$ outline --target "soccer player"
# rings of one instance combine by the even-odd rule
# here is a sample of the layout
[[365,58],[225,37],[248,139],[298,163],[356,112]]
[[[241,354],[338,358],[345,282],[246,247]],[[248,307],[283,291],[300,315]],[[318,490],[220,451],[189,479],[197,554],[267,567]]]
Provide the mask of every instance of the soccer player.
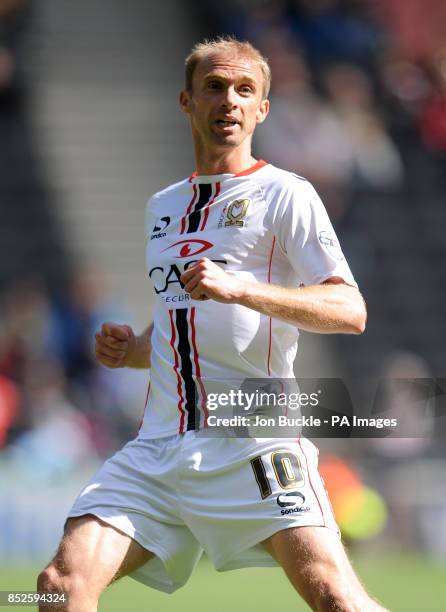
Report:
[[347,558],[317,466],[317,449],[306,438],[262,438],[211,436],[206,396],[218,381],[292,378],[299,328],[318,333],[363,333],[366,319],[365,306],[323,206],[312,186],[304,179],[251,156],[253,130],[268,117],[269,66],[258,50],[249,44],[228,38],[197,44],[186,61],[186,83],[179,103],[190,122],[197,169],[190,177],[164,189],[149,200],[146,217],[147,267],[156,300],[153,326],[137,337],[129,326],[106,322],[96,337],[96,360],[108,367],[152,367],[143,423],[137,436],[103,465],[79,496],[69,514],[61,543],[53,560],[38,577],[38,591],[65,591],[69,599],[63,610],[93,612],[105,587],[125,574],[168,593],[184,585],[204,550],[219,571],[249,566],[281,565],[296,589],[314,611],[371,611],[384,610],[364,591]]

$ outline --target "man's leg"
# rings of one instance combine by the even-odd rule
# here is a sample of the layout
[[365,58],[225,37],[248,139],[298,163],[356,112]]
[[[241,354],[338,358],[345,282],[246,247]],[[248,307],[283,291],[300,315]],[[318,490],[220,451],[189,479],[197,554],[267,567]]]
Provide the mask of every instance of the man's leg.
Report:
[[99,598],[104,589],[113,581],[135,570],[151,558],[153,554],[144,548],[131,538],[91,514],[69,519],[59,548],[54,558],[38,577],[37,590],[45,592],[65,592],[68,596],[67,604],[59,606],[40,606],[39,612],[96,612]]
[[387,610],[370,598],[359,581],[349,561],[342,544],[334,531],[324,527],[305,526],[282,530],[264,541],[264,546],[282,567],[295,588],[313,610],[319,612],[383,612]]

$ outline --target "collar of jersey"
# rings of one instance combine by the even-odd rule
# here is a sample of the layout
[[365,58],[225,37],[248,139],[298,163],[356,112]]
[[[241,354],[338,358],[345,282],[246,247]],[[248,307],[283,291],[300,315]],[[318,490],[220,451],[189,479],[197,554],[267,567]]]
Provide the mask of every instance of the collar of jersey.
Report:
[[198,175],[194,171],[189,178],[189,182],[194,183],[198,183],[202,184],[205,183],[222,182],[228,179],[236,177],[245,176],[251,174],[256,171],[265,166],[268,162],[260,159],[251,167],[236,174],[228,173],[209,175]]

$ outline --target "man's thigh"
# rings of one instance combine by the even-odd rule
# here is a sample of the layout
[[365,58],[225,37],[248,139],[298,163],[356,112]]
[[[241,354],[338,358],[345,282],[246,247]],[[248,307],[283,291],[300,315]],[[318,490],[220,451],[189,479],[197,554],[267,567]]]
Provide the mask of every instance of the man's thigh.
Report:
[[79,517],[67,519],[64,534],[56,554],[51,564],[57,571],[61,578],[75,576],[88,585],[92,595],[99,595],[105,587],[115,580],[130,573],[147,562],[154,555],[130,537],[91,514],[87,514]]
[[[282,567],[293,585],[300,594],[314,610],[324,609],[357,610],[384,610],[370,599],[362,586],[353,569],[338,535],[332,530],[323,527],[309,526],[304,526],[281,530],[266,540],[263,545]],[[340,607],[319,607],[318,602],[330,598],[329,591],[333,598],[339,597],[341,601],[349,602],[348,608]]]
[[167,592],[172,592],[180,587],[188,580],[202,552],[201,546],[183,520],[177,491],[178,481],[178,466],[181,462],[181,437],[176,435],[156,440],[137,438],[126,444],[123,449],[107,460],[79,494],[68,514],[69,519],[87,515],[93,515],[129,538],[135,540],[142,547],[153,552],[155,558],[132,571],[129,567],[135,546],[130,548],[131,557],[126,559],[126,573],[148,586]]

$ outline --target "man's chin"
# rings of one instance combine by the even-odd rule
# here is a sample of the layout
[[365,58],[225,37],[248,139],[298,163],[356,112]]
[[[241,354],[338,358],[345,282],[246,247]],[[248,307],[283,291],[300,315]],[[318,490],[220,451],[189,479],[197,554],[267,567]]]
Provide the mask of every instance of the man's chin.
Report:
[[241,142],[240,138],[238,138],[232,134],[217,134],[213,133],[213,139],[212,139],[215,145],[234,148],[238,146]]

